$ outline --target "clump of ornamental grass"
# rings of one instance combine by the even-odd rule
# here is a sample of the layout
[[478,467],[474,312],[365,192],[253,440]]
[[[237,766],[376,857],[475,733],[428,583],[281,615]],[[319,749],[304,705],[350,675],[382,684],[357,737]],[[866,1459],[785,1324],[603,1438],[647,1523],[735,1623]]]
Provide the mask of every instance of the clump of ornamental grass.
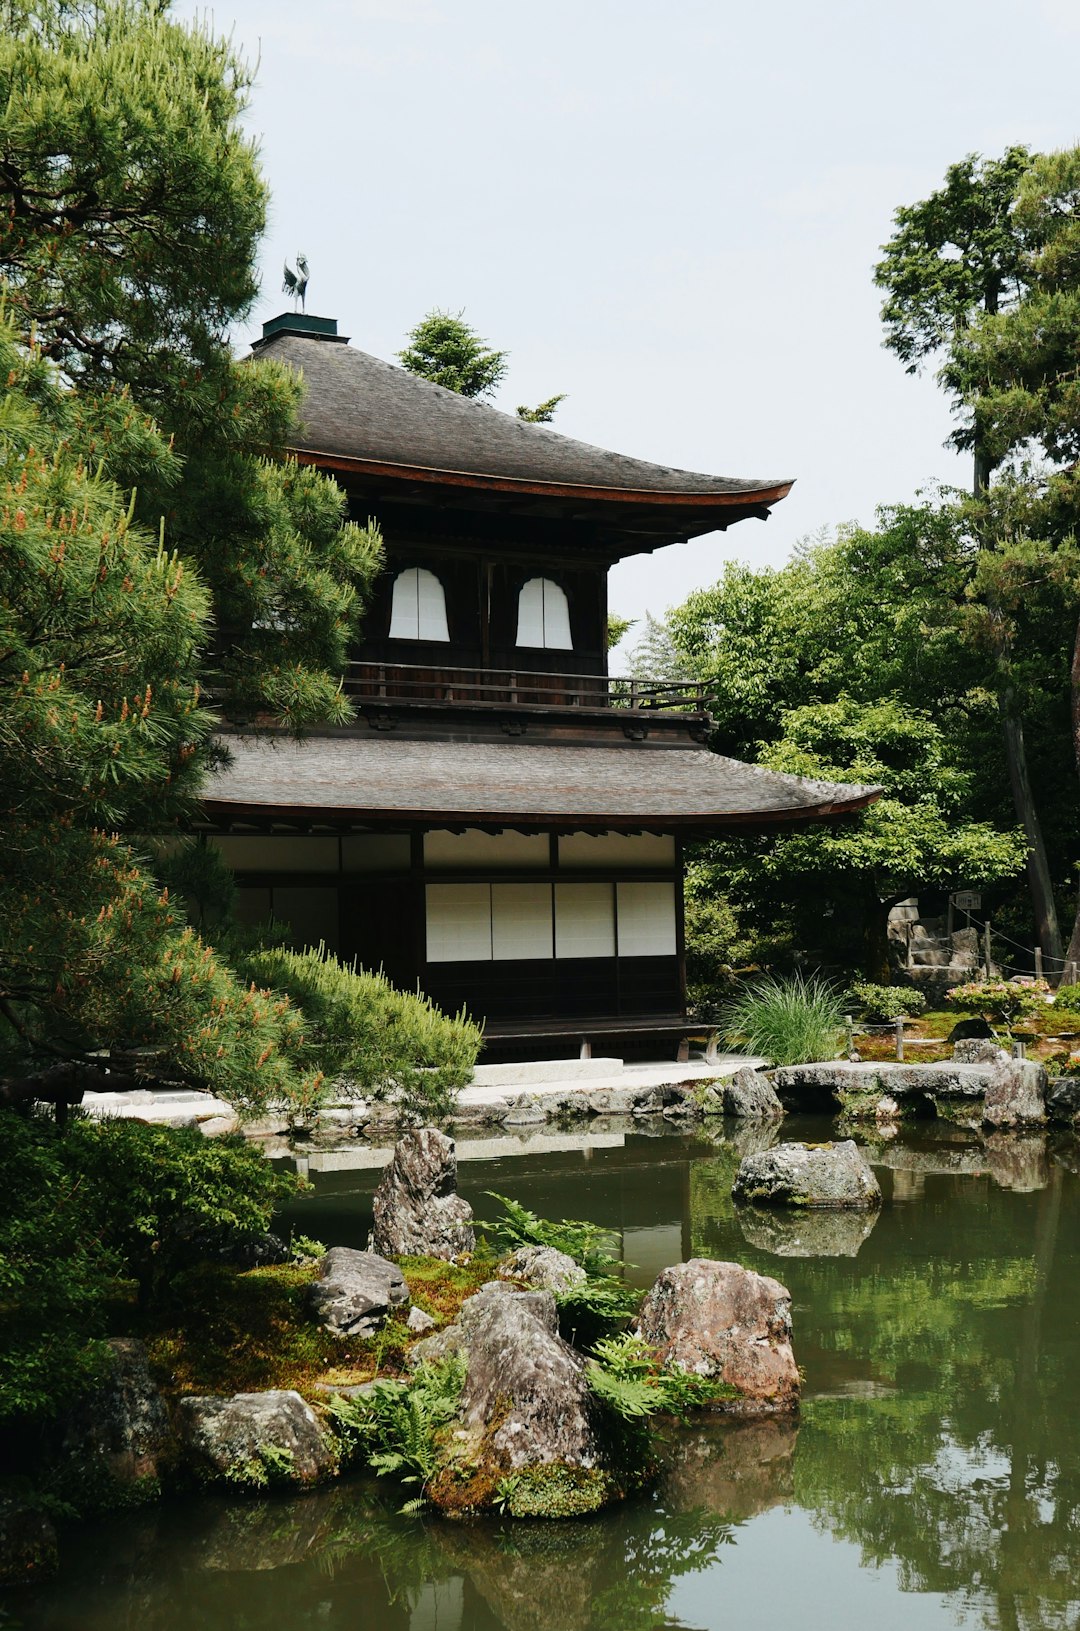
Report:
[[723,1009],[721,1024],[726,1045],[766,1058],[776,1065],[800,1064],[838,1057],[846,1033],[841,994],[826,980],[797,973],[786,977],[764,976],[738,993]]

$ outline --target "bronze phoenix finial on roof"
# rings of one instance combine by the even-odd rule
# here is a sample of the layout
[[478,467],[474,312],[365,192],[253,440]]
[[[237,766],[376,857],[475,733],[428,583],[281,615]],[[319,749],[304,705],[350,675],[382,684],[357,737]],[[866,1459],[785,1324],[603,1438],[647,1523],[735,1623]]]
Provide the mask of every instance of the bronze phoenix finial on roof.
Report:
[[295,311],[299,305],[301,312],[306,312],[306,294],[309,278],[309,269],[307,260],[303,253],[298,253],[296,257],[296,272],[292,270],[286,261],[284,268],[283,292],[293,295]]

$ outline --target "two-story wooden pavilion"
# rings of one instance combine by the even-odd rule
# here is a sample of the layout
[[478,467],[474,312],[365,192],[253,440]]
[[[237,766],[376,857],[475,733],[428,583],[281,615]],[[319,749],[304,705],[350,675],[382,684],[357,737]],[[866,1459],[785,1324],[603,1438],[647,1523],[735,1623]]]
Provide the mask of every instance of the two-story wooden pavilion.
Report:
[[281,733],[227,734],[233,763],[216,775],[205,805],[207,824],[236,872],[245,916],[286,920],[297,944],[324,943],[453,1009],[463,1004],[487,1022],[489,1037],[677,1030],[685,1015],[681,881],[683,840],[736,827],[760,829],[839,819],[867,805],[875,791],[778,775],[713,754],[704,743],[709,721],[701,687],[612,680],[607,673],[607,569],[624,557],[767,515],[791,482],[723,479],[659,466],[586,445],[426,382],[349,346],[332,320],[287,314],[267,323],[257,350],[302,372],[306,395],[294,455],[336,476],[356,519],[378,518],[386,542],[386,568],[367,614],[365,636],[346,677],[357,722],[296,741]]

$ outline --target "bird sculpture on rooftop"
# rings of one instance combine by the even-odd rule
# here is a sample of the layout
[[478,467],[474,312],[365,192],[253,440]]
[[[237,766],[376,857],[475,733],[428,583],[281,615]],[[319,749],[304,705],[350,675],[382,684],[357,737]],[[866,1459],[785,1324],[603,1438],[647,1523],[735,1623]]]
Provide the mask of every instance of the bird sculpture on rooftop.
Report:
[[302,312],[306,312],[306,294],[309,278],[309,269],[307,260],[303,253],[298,253],[296,257],[296,268],[295,273],[285,261],[284,265],[283,293],[292,294],[294,301],[294,312],[298,307]]

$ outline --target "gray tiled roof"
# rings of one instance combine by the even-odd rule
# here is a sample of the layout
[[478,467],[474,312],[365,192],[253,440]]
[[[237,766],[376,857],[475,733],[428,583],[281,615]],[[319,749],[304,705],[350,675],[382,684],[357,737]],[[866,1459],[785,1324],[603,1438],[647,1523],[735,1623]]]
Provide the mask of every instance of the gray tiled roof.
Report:
[[276,359],[303,373],[306,388],[299,433],[293,440],[295,450],[344,459],[547,486],[602,489],[612,493],[637,493],[736,501],[741,496],[764,505],[782,497],[790,485],[789,479],[734,479],[681,470],[621,455],[562,435],[420,379],[347,344],[283,332],[259,343],[258,356]]
[[275,811],[364,819],[431,819],[447,825],[470,824],[696,827],[800,822],[851,813],[873,800],[880,790],[859,785],[829,783],[774,773],[694,747],[652,747],[646,744],[572,746],[567,745],[419,740],[348,730],[322,733],[299,742],[285,734],[224,735],[233,762],[212,774],[203,801],[214,820]]

